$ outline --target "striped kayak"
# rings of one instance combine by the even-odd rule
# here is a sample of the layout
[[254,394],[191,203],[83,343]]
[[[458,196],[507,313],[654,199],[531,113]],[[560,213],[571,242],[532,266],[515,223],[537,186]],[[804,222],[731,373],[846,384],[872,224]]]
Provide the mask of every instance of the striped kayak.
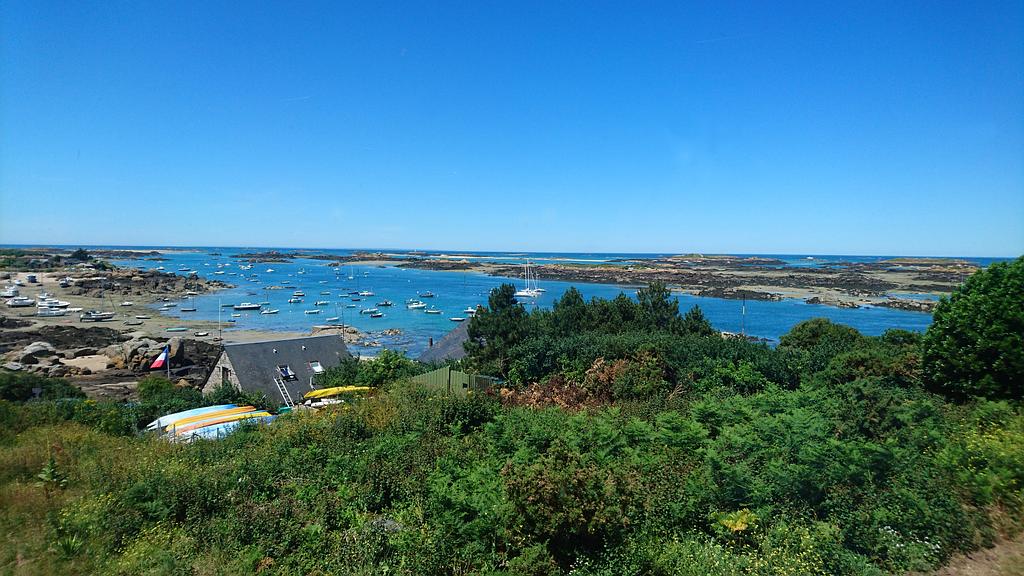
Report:
[[219,405],[202,407],[175,413],[164,415],[155,420],[146,426],[146,430],[156,430],[178,422],[182,419],[213,412],[238,407],[234,404],[223,404]]
[[255,411],[256,407],[251,406],[238,407],[205,413],[181,419],[169,425],[165,426],[165,430],[169,432],[174,428],[178,428],[184,425],[188,425],[206,420],[213,419],[218,417]]
[[249,418],[270,416],[270,412],[260,411],[251,411],[249,412],[222,416],[209,420],[205,420],[184,426],[176,427],[172,434],[176,435],[180,435],[209,426],[242,420]]
[[173,442],[189,442],[199,439],[220,439],[234,432],[242,423],[268,424],[278,417],[269,414],[268,416],[257,417],[208,426],[194,430],[184,434],[169,438]]

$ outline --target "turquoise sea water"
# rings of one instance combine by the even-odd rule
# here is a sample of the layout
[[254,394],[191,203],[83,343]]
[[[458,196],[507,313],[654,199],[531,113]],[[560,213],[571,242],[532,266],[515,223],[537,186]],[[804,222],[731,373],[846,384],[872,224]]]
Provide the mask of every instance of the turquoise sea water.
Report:
[[[242,248],[213,248],[163,254],[167,261],[129,260],[114,261],[119,265],[148,269],[163,266],[166,271],[184,274],[179,268],[195,269],[201,276],[237,285],[233,288],[183,301],[197,308],[197,313],[181,313],[175,308],[166,314],[209,320],[235,320],[225,324],[225,337],[230,338],[230,330],[253,329],[303,332],[337,315],[345,323],[377,336],[384,346],[405,351],[414,356],[425,350],[429,338],[437,339],[457,325],[450,317],[466,317],[465,308],[486,303],[488,291],[506,281],[521,285],[521,279],[488,276],[484,274],[407,269],[390,266],[357,266],[331,267],[323,260],[297,259],[291,262],[255,264],[251,270],[242,270],[232,255],[253,250]],[[806,304],[797,299],[777,302],[747,301],[744,320],[741,301],[683,295],[679,297],[682,310],[698,304],[717,330],[739,332],[743,322],[747,334],[775,341],[797,323],[808,318],[823,317],[854,327],[866,334],[877,335],[892,327],[922,332],[931,322],[930,314],[879,308],[844,309]],[[611,298],[622,292],[633,297],[636,287],[547,281],[541,277],[541,286],[547,290],[533,305],[547,307],[573,284],[587,297]],[[534,262],[557,261],[587,262],[650,257],[657,255],[472,253],[485,261],[519,262],[528,257]],[[803,266],[855,261],[874,261],[885,257],[815,256],[812,261],[801,255],[773,256]],[[220,305],[266,301],[280,313],[273,315],[235,311]],[[442,311],[439,316],[405,308],[406,301],[430,290],[437,297],[422,299],[425,303]],[[375,319],[358,311],[372,307],[378,307],[385,316]],[[306,292],[301,304],[288,304],[294,290]],[[349,296],[350,291],[372,290],[373,297]],[[394,328],[402,332],[397,336],[380,336],[381,331]],[[375,306],[386,298],[396,304],[389,308]],[[353,252],[346,250],[316,251],[344,255]],[[282,290],[267,290],[268,286],[293,286]],[[313,306],[317,300],[329,301],[329,305]],[[320,307],[320,314],[303,313]]]

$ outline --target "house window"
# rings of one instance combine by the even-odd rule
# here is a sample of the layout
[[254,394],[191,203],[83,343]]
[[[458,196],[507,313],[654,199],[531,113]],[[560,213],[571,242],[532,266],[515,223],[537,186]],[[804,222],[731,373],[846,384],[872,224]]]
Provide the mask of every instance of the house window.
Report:
[[296,380],[297,376],[288,365],[278,365],[278,370],[281,378],[285,380]]
[[221,380],[223,385],[230,385],[230,380],[231,370],[225,366],[221,366]]
[[316,374],[324,373],[324,369],[321,364],[317,361],[312,361],[309,363],[311,370]]

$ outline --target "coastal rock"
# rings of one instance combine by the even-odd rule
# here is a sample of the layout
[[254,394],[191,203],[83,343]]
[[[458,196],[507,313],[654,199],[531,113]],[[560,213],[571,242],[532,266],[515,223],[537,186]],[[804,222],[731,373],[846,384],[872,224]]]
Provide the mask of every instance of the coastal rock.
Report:
[[121,345],[122,356],[129,362],[140,354],[143,350],[148,349],[149,344],[142,340],[132,340]]
[[63,356],[68,359],[78,358],[78,357],[95,355],[101,353],[95,348],[84,347],[82,348],[77,348],[68,350],[64,352]]
[[711,297],[727,299],[740,299],[770,301],[777,301],[783,299],[780,294],[743,289],[731,289],[719,287],[715,287],[699,291],[697,295],[703,297]]
[[24,365],[18,362],[11,361],[6,363],[2,365],[3,368],[10,371],[20,371],[24,369]]
[[55,347],[49,343],[39,341],[28,345],[14,355],[13,360],[22,364],[31,364],[38,363],[41,358],[55,355],[56,351]]
[[874,305],[884,307],[901,310],[920,312],[932,312],[938,302],[933,301],[913,300],[909,299],[889,298],[888,300],[874,303]]
[[47,376],[52,378],[63,377],[69,374],[69,367],[62,364],[58,364],[50,367],[47,371]]
[[805,303],[815,305],[825,304],[824,303],[820,297],[815,296],[805,300]]
[[97,353],[106,356],[111,359],[116,358],[123,358],[123,354],[124,356],[122,345],[116,344],[99,349]]
[[170,361],[180,364],[183,360],[185,356],[185,350],[184,341],[179,337],[173,337],[167,342],[169,358],[172,360]]

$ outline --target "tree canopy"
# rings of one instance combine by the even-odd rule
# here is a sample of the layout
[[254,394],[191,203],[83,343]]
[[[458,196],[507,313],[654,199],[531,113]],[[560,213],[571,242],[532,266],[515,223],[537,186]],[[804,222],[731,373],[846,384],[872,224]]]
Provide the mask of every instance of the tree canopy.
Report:
[[995,263],[969,277],[966,282],[947,299],[942,299],[934,312],[933,323],[923,338],[923,359],[926,382],[934,390],[957,397],[981,396],[988,398],[1021,398],[1024,393],[1024,255],[1009,263]]

